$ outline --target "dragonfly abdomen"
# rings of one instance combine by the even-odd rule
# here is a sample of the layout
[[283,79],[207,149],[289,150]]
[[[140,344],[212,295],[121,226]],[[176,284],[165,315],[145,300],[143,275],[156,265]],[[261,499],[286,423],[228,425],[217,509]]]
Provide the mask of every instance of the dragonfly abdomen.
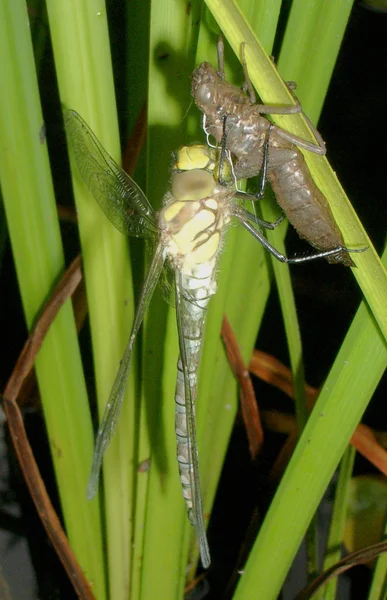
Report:
[[[340,246],[344,247],[344,241],[341,233],[335,221],[328,203],[324,195],[314,182],[302,153],[292,143],[288,148],[279,148],[281,159],[277,165],[270,167],[270,157],[269,162],[268,178],[270,182],[278,203],[300,236],[305,239],[316,248],[323,251],[330,250]],[[329,263],[342,263],[348,266],[354,266],[348,252],[344,250],[326,258]]]
[[[193,504],[195,500],[195,487],[199,484],[195,481],[193,464],[197,457],[197,447],[192,444],[191,427],[191,421],[195,416],[195,403],[197,395],[198,372],[203,343],[205,323],[207,308],[211,297],[215,292],[215,261],[208,268],[212,270],[210,275],[204,278],[198,279],[194,277],[181,276],[181,299],[182,317],[181,322],[184,339],[185,356],[180,355],[178,360],[175,396],[175,423],[178,465],[183,495],[186,503],[188,515],[191,523],[196,526],[196,520],[194,515]],[[191,403],[187,411],[187,401]],[[187,384],[190,388],[187,395]]]
[[[192,485],[193,477],[193,464],[191,458],[192,447],[188,436],[185,394],[184,371],[180,356],[177,365],[177,375],[175,395],[175,426],[177,449],[177,458],[183,496],[185,500],[189,519],[192,525],[196,524],[192,511],[193,505]],[[191,379],[194,389],[197,386],[196,373],[193,382]]]

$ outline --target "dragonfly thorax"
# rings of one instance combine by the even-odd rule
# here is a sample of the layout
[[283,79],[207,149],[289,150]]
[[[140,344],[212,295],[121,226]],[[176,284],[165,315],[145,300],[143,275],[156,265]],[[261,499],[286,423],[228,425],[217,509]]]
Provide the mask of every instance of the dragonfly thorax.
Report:
[[217,188],[213,176],[205,170],[196,170],[174,173],[172,180],[172,194],[168,193],[165,199],[166,204],[160,213],[159,218],[160,227],[163,233],[166,254],[175,267],[187,276],[198,277],[208,277],[214,268],[216,257],[220,245],[221,231],[225,221],[224,210],[220,209],[217,197]]

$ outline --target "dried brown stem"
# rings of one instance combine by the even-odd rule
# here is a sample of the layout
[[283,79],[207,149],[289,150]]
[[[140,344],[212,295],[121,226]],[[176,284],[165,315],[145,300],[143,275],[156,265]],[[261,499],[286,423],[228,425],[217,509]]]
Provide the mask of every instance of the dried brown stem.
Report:
[[263,443],[263,431],[259,414],[258,405],[256,400],[252,383],[248,370],[245,365],[234,333],[226,315],[224,315],[222,325],[222,336],[229,362],[234,373],[240,384],[240,399],[242,414],[248,438],[250,452],[252,459],[255,459]]
[[309,600],[317,590],[334,577],[336,577],[355,566],[366,563],[374,559],[381,554],[387,552],[387,541],[383,541],[350,554],[327,570],[319,576],[296,596],[295,600]]
[[73,262],[57,286],[23,348],[12,374],[4,391],[4,407],[13,444],[26,482],[42,523],[63,565],[76,592],[80,598],[87,600],[93,600],[94,596],[82,570],[77,561],[57,515],[52,505],[35,460],[25,429],[21,413],[17,403],[17,398],[23,382],[33,367],[34,361],[49,328],[59,310],[67,299],[72,295],[82,278],[79,255]]
[[[257,350],[254,350],[249,366],[250,372],[269,384],[274,386],[286,393],[290,398],[294,399],[294,394],[291,370],[275,358],[268,354]],[[387,452],[379,442],[375,434],[371,428],[359,423],[351,439],[351,443],[359,453],[363,455],[368,460],[385,475],[387,475]],[[309,410],[312,410],[319,394],[319,390],[310,386],[305,383],[305,391]],[[269,414],[274,415],[273,411],[265,411],[265,421],[270,418]],[[276,429],[280,431],[281,427],[277,424]],[[281,415],[277,415],[278,419],[282,419]],[[269,419],[272,424],[273,418]]]

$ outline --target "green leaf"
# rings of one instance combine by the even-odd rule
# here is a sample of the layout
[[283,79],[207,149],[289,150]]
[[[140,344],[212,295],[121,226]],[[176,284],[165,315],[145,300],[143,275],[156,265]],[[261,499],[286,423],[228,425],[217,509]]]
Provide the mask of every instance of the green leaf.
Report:
[[[64,269],[64,259],[50,170],[31,41],[25,4],[19,0],[0,3],[0,38],[2,61],[2,88],[7,92],[0,95],[0,174],[6,215],[23,308],[28,329],[33,325]],[[87,502],[85,492],[93,445],[93,432],[71,300],[63,306],[48,333],[36,360],[36,371],[50,445],[66,528],[74,552],[99,598],[105,598],[105,575],[103,567],[103,551],[98,500],[93,505]]]

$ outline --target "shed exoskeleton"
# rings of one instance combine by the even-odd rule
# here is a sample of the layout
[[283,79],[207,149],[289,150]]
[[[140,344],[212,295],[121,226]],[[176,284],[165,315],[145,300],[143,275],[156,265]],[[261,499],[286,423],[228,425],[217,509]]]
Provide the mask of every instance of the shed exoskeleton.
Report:
[[262,197],[265,178],[269,180],[279,205],[300,236],[306,240],[319,251],[314,257],[325,257],[329,263],[341,263],[347,266],[355,266],[348,252],[360,252],[365,249],[346,249],[341,232],[336,223],[327,200],[315,183],[307,166],[300,147],[321,155],[325,154],[325,144],[317,131],[312,125],[318,144],[308,142],[274,125],[263,114],[293,114],[303,111],[299,103],[291,106],[274,106],[255,103],[255,95],[249,79],[243,52],[242,59],[245,75],[245,84],[242,89],[229,83],[225,79],[223,64],[223,42],[221,38],[218,43],[218,71],[207,62],[202,63],[194,70],[192,78],[192,94],[196,104],[203,114],[204,128],[207,135],[211,135],[233,154],[235,176],[239,179],[251,178],[262,173],[261,188],[257,198]]

